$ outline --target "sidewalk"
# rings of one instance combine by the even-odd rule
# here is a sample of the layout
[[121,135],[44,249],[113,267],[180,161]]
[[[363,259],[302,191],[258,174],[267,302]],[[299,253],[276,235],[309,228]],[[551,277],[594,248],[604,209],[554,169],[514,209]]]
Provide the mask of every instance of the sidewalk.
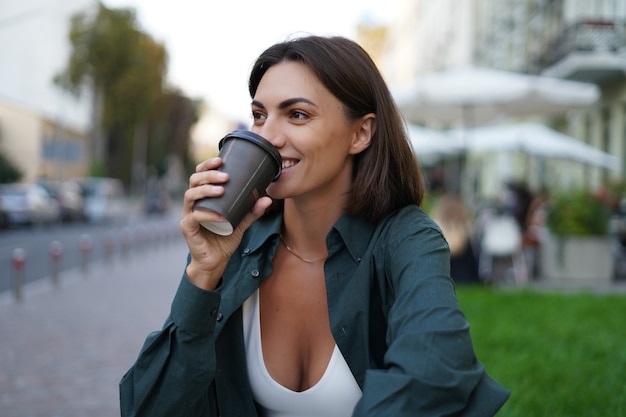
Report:
[[166,318],[185,264],[187,248],[181,237],[160,245],[142,249],[125,258],[117,257],[107,263],[103,262],[94,264],[86,277],[79,268],[61,273],[59,288],[54,288],[49,278],[25,286],[22,301],[16,302],[9,291],[0,294],[0,417],[119,417],[118,382],[134,361],[148,333],[161,327]]
[[[0,417],[119,417],[118,382],[134,361],[148,333],[161,327],[167,315],[185,264],[187,247],[180,236],[171,241],[133,252],[126,257],[118,256],[109,263],[103,262],[95,264],[86,278],[79,269],[64,271],[59,288],[54,288],[49,277],[25,286],[22,301],[16,302],[9,291],[0,294]],[[621,284],[598,290],[602,292],[626,291],[626,285]],[[531,287],[564,291],[564,287],[552,288],[538,281]]]

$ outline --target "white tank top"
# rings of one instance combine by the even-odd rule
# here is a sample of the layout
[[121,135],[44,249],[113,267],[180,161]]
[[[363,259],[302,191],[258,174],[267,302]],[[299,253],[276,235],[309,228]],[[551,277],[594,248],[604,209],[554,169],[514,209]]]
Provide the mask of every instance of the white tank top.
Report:
[[337,345],[336,344],[324,374],[316,384],[307,390],[300,392],[293,391],[281,385],[274,380],[266,369],[263,357],[261,338],[258,290],[243,304],[243,318],[248,374],[255,401],[261,406],[267,417],[351,417],[355,405],[361,397],[362,393]]

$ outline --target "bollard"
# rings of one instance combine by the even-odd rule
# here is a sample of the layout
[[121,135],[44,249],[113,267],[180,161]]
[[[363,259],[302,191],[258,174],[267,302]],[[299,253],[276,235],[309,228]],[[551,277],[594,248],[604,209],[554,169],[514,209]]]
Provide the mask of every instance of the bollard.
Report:
[[139,225],[136,231],[137,238],[136,239],[138,243],[138,247],[141,251],[142,250],[144,249],[148,239],[147,238],[146,227]]
[[60,262],[62,257],[63,251],[63,246],[61,242],[57,240],[55,240],[50,243],[49,248],[49,252],[51,263],[51,275],[54,286],[57,288],[59,287]]
[[172,227],[169,231],[168,238],[170,241],[174,241],[181,237],[181,231],[179,227]]
[[154,247],[158,245],[157,235],[155,230],[154,228],[150,226],[146,226],[146,233],[149,247]]
[[132,232],[129,227],[125,227],[122,231],[121,240],[121,254],[124,259],[127,260],[130,258],[130,253],[132,245]]
[[162,237],[164,246],[169,246],[170,240],[170,232],[168,227],[162,229]]
[[14,296],[17,301],[21,301],[22,297],[22,291],[23,271],[25,266],[26,254],[23,248],[15,248],[12,253],[12,264],[14,272]]
[[148,228],[148,230],[149,238],[153,247],[158,248],[159,244],[159,234],[158,229],[154,226]]
[[92,241],[91,237],[87,234],[82,234],[79,239],[79,248],[81,255],[81,270],[84,277],[87,277],[89,274],[89,260],[92,249]]
[[109,233],[105,235],[104,240],[105,261],[109,264],[113,263],[112,262],[113,254],[115,250],[115,244],[113,236]]

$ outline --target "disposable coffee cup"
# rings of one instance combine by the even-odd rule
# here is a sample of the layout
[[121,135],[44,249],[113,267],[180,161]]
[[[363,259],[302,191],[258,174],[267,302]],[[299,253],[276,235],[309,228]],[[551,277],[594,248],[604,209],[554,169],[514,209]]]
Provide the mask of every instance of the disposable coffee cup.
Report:
[[277,149],[268,141],[262,137],[252,132],[243,130],[236,130],[225,136],[219,143],[219,155],[222,159],[220,170],[229,173],[229,179],[224,185],[224,192],[222,196],[197,200],[194,205],[194,209],[211,210],[223,216],[227,221],[203,222],[202,226],[214,233],[225,236],[230,235],[249,212],[258,198],[264,195],[269,184],[279,178],[282,164],[281,157]]

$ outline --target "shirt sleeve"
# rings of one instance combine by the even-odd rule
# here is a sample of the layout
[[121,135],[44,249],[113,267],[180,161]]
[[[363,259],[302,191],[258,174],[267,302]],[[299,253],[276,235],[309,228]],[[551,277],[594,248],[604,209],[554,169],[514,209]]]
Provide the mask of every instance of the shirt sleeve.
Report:
[[487,417],[495,415],[510,394],[486,374],[484,367],[476,358],[469,330],[469,325],[459,306],[449,271],[449,248],[439,229],[435,226],[412,228],[403,226],[395,228],[385,248],[384,276],[393,288],[394,300],[389,310],[386,340],[388,348],[384,356],[384,369],[367,371],[361,400],[355,409],[354,416],[444,416]]
[[220,300],[220,293],[203,290],[193,285],[185,274],[182,279],[172,304],[170,315],[161,330],[149,334],[135,363],[120,381],[120,404],[122,417],[209,416],[217,415],[214,395],[211,386],[215,373],[214,329]]

